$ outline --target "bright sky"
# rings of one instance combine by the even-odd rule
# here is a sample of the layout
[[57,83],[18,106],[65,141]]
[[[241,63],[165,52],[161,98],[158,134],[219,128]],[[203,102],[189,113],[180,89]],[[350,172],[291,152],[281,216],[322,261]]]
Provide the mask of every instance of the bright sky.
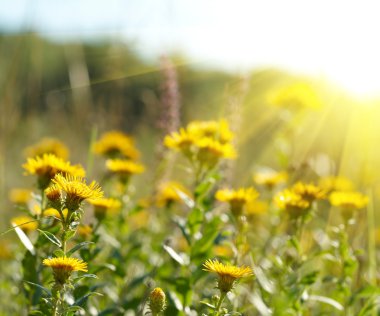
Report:
[[137,44],[140,52],[150,56],[174,51],[184,52],[191,60],[214,66],[219,66],[241,71],[251,68],[270,66],[312,75],[329,80],[357,94],[380,94],[380,44],[378,32],[380,28],[380,2],[365,0],[357,1],[341,0],[160,0],[14,0],[5,4],[0,2],[0,29],[16,31],[26,27],[31,27],[47,36],[59,39],[93,37],[101,36],[115,38],[122,37]]

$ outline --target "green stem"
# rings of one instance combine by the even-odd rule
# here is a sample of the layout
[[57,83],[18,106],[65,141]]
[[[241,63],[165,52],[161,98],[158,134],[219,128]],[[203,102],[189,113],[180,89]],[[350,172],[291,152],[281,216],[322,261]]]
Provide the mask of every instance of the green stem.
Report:
[[223,302],[225,298],[227,293],[223,292],[221,292],[221,296],[220,296],[219,300],[215,309],[215,316],[218,316],[219,314],[219,312],[221,305]]

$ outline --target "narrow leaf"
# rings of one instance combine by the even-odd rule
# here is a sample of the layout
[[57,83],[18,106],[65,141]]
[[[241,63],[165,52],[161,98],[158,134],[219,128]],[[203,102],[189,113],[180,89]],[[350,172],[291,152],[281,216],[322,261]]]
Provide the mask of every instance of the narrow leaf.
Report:
[[181,265],[185,265],[186,264],[184,260],[174,249],[169,246],[165,245],[163,245],[164,250],[177,262]]
[[82,242],[76,245],[71,249],[67,252],[67,256],[71,256],[73,253],[82,248],[90,244],[94,244],[94,242],[84,241],[86,242]]
[[331,299],[332,298],[322,296],[314,295],[310,295],[308,299],[308,300],[321,302],[329,305],[341,311],[345,309],[344,308],[340,303],[335,300]]
[[33,255],[35,255],[35,251],[34,247],[32,243],[28,237],[22,230],[22,229],[13,223],[12,222],[12,226],[13,226],[16,233],[20,240],[28,251]]
[[38,231],[42,233],[48,240],[59,247],[61,247],[62,246],[61,242],[56,236],[51,233],[47,231],[45,231],[38,229]]
[[42,290],[49,295],[50,298],[51,296],[52,295],[50,290],[38,284],[28,281],[23,280],[25,281],[22,282],[29,284],[38,288]]

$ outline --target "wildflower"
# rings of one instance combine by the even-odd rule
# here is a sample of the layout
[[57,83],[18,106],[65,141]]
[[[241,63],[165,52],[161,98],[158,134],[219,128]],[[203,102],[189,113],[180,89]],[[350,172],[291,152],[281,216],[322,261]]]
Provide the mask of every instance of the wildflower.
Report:
[[253,179],[258,185],[262,185],[265,187],[270,190],[274,188],[274,187],[278,185],[286,182],[288,178],[288,176],[287,172],[277,172],[271,169],[265,169],[265,170],[258,172],[254,174]]
[[313,184],[306,184],[301,182],[297,182],[292,188],[292,191],[297,194],[301,196],[302,198],[310,203],[316,200],[322,199],[326,198],[326,191],[321,188],[320,187]]
[[214,246],[213,247],[213,252],[215,256],[227,258],[231,258],[234,254],[234,252],[230,245],[216,245]]
[[164,292],[161,288],[157,287],[158,288],[153,289],[149,296],[149,307],[152,314],[154,316],[158,315],[165,310],[166,306],[166,296]]
[[247,203],[251,202],[257,198],[260,194],[253,188],[241,188],[237,190],[226,189],[218,190],[215,195],[215,198],[220,201],[229,203],[231,208],[232,213],[236,216],[242,215],[243,208]]
[[43,259],[43,265],[47,266],[52,268],[54,277],[56,283],[60,285],[64,285],[71,275],[73,271],[80,271],[87,272],[87,263],[79,259],[74,258],[62,257],[55,258]]
[[134,230],[137,230],[148,226],[149,225],[149,221],[151,214],[151,213],[145,210],[140,210],[139,212],[133,213],[128,216],[128,223],[130,224],[130,228]]
[[218,121],[194,121],[189,123],[187,127],[188,132],[192,135],[194,135],[198,138],[210,138],[218,141],[221,143],[225,143],[230,142],[233,138],[233,133],[229,128],[228,121],[222,119]]
[[111,131],[102,135],[102,137],[95,143],[94,148],[94,152],[100,155],[110,158],[115,158],[119,157],[120,158],[137,159],[140,155],[139,151],[135,148],[133,139],[129,136],[119,131]]
[[269,207],[267,202],[264,201],[254,200],[249,202],[246,205],[246,212],[247,216],[253,216],[263,214],[267,212],[268,208]]
[[344,177],[340,176],[328,176],[320,179],[319,184],[319,186],[328,192],[337,191],[351,191],[355,188],[354,187],[353,183],[348,179]]
[[308,108],[317,109],[321,107],[321,102],[319,98],[314,90],[309,84],[301,82],[302,83],[295,83],[285,87],[281,88],[274,92],[269,95],[269,102],[274,105],[286,108],[293,108],[297,109],[304,108]]
[[213,272],[217,274],[219,278],[218,281],[218,288],[222,293],[226,293],[232,290],[234,286],[236,280],[241,278],[248,277],[253,275],[253,271],[250,267],[246,266],[239,267],[231,265],[225,265],[217,260],[208,259],[203,265],[204,267],[203,271]]
[[13,259],[14,257],[14,253],[11,249],[10,246],[11,242],[9,241],[1,240],[0,243],[0,260],[6,260]]
[[26,148],[24,152],[25,152],[26,157],[33,157],[42,156],[45,154],[52,154],[64,160],[68,158],[69,154],[69,150],[68,149],[62,142],[57,139],[53,138],[43,138],[37,143],[33,145]]
[[103,197],[103,193],[99,185],[93,180],[88,186],[85,181],[82,177],[70,176],[72,175],[65,176],[57,174],[53,180],[53,182],[58,188],[66,193],[65,200],[65,206],[71,211],[75,211],[79,209],[80,205],[83,201],[87,199],[91,199],[95,200]]
[[85,238],[89,236],[93,231],[92,227],[89,225],[79,225],[77,231],[78,234],[83,238]]
[[302,196],[295,193],[289,190],[285,190],[280,192],[275,195],[274,200],[278,207],[283,210],[287,211],[291,216],[295,216],[296,217],[302,215],[305,211],[309,209],[310,205],[310,203],[302,198]]
[[224,144],[210,138],[205,138],[198,139],[195,144],[198,148],[197,159],[203,163],[207,165],[213,166],[221,159],[234,159],[238,156],[232,144],[228,143]]
[[111,198],[101,198],[99,199],[94,199],[96,200],[89,199],[88,202],[94,206],[94,211],[95,215],[98,220],[101,220],[105,217],[106,213],[117,211],[121,207],[121,203],[119,200]]
[[193,147],[196,141],[196,136],[181,128],[178,132],[174,132],[169,135],[165,136],[164,141],[165,146],[178,150],[184,153],[185,156],[190,156],[192,151],[192,145]]
[[134,161],[125,159],[110,159],[106,161],[106,166],[108,170],[112,173],[117,174],[122,178],[120,179],[127,181],[131,175],[136,174],[142,173],[145,169],[143,165]]
[[[61,219],[61,214],[57,209],[53,208],[48,208],[44,210],[43,215],[43,216],[48,217],[54,217],[60,219]],[[67,218],[68,213],[68,209],[67,208],[62,211],[62,216],[63,214],[64,218]]]
[[9,198],[11,202],[18,204],[27,204],[31,199],[31,197],[32,191],[28,189],[15,188],[9,191]]
[[26,163],[22,167],[28,172],[26,173],[32,175],[36,174],[38,177],[38,184],[41,189],[45,189],[49,185],[50,181],[54,178],[56,174],[60,173],[65,175],[69,175],[81,177],[84,177],[85,173],[84,169],[79,165],[71,165],[70,162],[67,162],[62,159],[51,154],[44,154],[42,157],[28,158]]
[[338,191],[331,193],[331,194],[329,198],[330,202],[333,206],[336,206],[341,208],[345,210],[352,210],[364,208],[368,203],[368,197],[359,192],[349,191],[341,191],[339,192]]
[[15,226],[19,226],[25,233],[28,233],[34,231],[38,228],[38,222],[33,218],[29,216],[25,216],[24,215],[20,216],[14,217],[11,219],[11,223]]
[[156,202],[157,206],[162,207],[166,206],[167,207],[171,205],[176,202],[180,202],[184,200],[181,198],[181,194],[188,196],[191,196],[191,194],[181,183],[173,181],[169,181],[167,182],[162,183],[159,185],[158,192],[156,198]]

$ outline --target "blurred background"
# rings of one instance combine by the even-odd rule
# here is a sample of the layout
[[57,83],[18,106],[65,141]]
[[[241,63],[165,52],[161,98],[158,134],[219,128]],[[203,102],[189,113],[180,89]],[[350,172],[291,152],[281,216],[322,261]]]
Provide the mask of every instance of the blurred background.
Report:
[[[376,1],[310,1],[188,0],[85,0],[81,1],[15,0],[0,3],[0,209],[11,215],[12,207],[7,195],[11,187],[33,187],[33,177],[24,177],[21,166],[25,159],[24,148],[45,137],[55,137],[65,142],[71,149],[70,160],[74,163],[88,164],[90,140],[106,131],[118,129],[134,136],[148,170],[154,171],[156,149],[169,125],[177,128],[192,120],[227,119],[238,136],[236,140],[239,156],[229,180],[234,185],[245,185],[252,182],[252,173],[259,167],[294,170],[307,181],[326,175],[344,175],[366,189],[371,188],[377,192],[380,131],[378,97],[380,90],[380,49],[377,31],[380,26]],[[270,95],[300,82],[304,85],[293,102],[274,102]],[[170,104],[177,108],[176,124],[171,124],[165,112]],[[135,181],[139,184],[150,179],[147,172]],[[9,226],[6,221],[1,224],[3,230]]]

